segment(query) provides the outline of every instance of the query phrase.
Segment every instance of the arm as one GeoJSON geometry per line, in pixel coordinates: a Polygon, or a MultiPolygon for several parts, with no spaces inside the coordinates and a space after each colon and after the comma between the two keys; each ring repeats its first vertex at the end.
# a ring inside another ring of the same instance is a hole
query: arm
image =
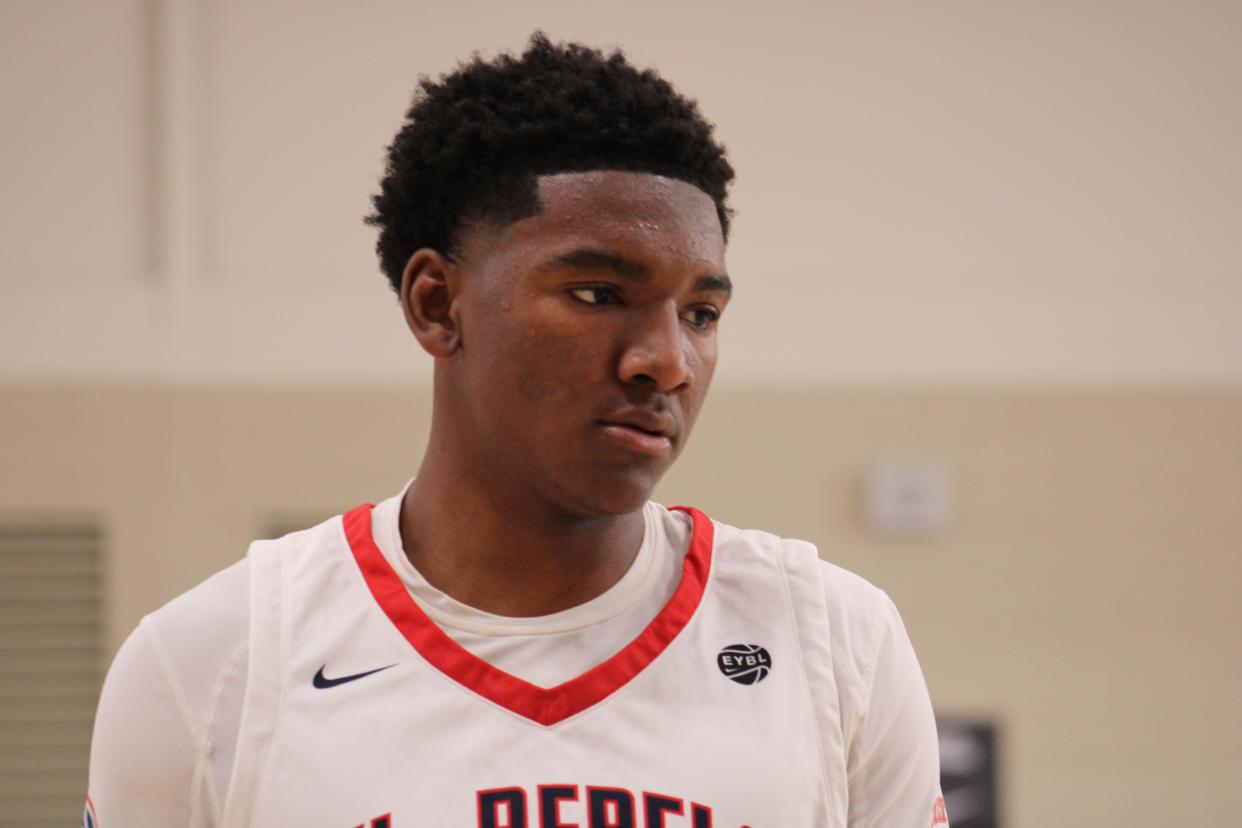
{"type": "Polygon", "coordinates": [[[104,684],[96,718],[90,758],[89,794],[100,828],[141,828],[148,825],[175,828],[209,828],[219,822],[232,768],[247,675],[249,574],[244,560],[219,573],[145,618],[118,652],[104,684]]]}
{"type": "Polygon", "coordinates": [[[895,606],[885,595],[876,617],[876,651],[869,665],[864,663],[861,718],[848,752],[849,828],[924,828],[928,826],[946,826],[940,789],[938,744],[935,723],[926,685],[908,636],[895,606]]]}
{"type": "Polygon", "coordinates": [[[89,795],[100,828],[116,826],[191,826],[191,797],[200,743],[193,731],[183,695],[160,652],[160,644],[149,621],[142,622],[120,649],[104,682],[94,728],[90,754],[89,795]]]}

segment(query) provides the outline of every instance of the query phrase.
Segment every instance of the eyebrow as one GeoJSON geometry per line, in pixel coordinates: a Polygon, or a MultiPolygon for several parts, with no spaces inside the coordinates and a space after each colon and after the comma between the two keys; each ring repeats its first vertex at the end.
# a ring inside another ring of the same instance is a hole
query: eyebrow
{"type": "MultiPolygon", "coordinates": [[[[645,281],[651,278],[651,270],[647,265],[612,252],[591,248],[579,248],[557,256],[549,262],[549,267],[566,267],[581,270],[605,271],[633,281],[645,281]]],[[[732,293],[732,282],[728,275],[723,272],[697,277],[693,287],[694,292],[713,292],[722,293],[727,299],[732,293]]]]}
{"type": "Polygon", "coordinates": [[[699,277],[696,281],[693,288],[694,292],[715,292],[723,294],[726,299],[732,296],[733,289],[731,280],[727,274],[720,273],[699,277]]]}
{"type": "Polygon", "coordinates": [[[553,258],[551,266],[561,266],[581,270],[606,271],[634,281],[644,281],[650,279],[651,275],[650,269],[644,264],[611,252],[590,248],[578,248],[553,258]]]}

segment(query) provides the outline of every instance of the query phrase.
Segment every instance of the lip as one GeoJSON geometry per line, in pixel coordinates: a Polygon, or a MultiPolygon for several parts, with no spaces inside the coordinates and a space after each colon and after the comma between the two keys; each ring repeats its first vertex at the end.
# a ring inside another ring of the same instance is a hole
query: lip
{"type": "Polygon", "coordinates": [[[646,408],[630,407],[618,411],[602,418],[600,422],[605,425],[613,425],[626,426],[641,432],[657,435],[672,439],[677,431],[677,423],[671,412],[666,410],[658,411],[646,408]]]}
{"type": "Polygon", "coordinates": [[[666,457],[672,452],[672,439],[665,433],[650,433],[630,424],[614,422],[601,422],[600,426],[605,434],[614,441],[632,452],[652,457],[666,457]]]}

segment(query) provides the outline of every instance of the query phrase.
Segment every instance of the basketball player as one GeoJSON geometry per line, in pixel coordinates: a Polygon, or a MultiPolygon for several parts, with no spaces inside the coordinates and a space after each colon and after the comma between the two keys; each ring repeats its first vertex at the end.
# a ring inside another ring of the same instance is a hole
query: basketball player
{"type": "MultiPolygon", "coordinates": [[[[103,689],[92,748],[87,824],[93,828],[291,826],[323,828],[919,828],[946,822],[939,794],[936,734],[926,687],[897,611],[882,591],[819,558],[811,544],[720,524],[693,508],[668,508],[648,500],[654,486],[686,444],[715,368],[717,327],[732,292],[724,260],[732,169],[696,106],[651,71],[637,71],[624,58],[535,36],[524,55],[470,63],[435,82],[425,80],[391,149],[372,223],[379,228],[378,254],[416,340],[435,360],[432,432],[419,472],[400,493],[278,540],[255,542],[245,559],[145,618],[118,654],[103,689]]],[[[398,452],[402,435],[365,434],[359,440],[390,440],[398,452]]]]}

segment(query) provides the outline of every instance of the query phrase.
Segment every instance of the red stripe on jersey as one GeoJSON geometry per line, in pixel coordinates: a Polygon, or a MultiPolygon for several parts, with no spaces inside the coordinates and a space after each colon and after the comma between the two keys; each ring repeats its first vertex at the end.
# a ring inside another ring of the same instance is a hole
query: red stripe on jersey
{"type": "Polygon", "coordinates": [[[420,608],[374,542],[371,529],[372,504],[364,504],[343,515],[344,531],[366,584],[384,612],[411,645],[430,664],[471,691],[519,715],[546,726],[554,725],[600,702],[631,680],[659,656],[689,622],[700,602],[710,573],[714,535],[711,519],[693,507],[672,507],[687,512],[692,518],[691,538],[678,585],[665,607],[636,638],[609,659],[574,678],[553,688],[542,688],[511,675],[470,653],[440,629],[420,608]]]}

